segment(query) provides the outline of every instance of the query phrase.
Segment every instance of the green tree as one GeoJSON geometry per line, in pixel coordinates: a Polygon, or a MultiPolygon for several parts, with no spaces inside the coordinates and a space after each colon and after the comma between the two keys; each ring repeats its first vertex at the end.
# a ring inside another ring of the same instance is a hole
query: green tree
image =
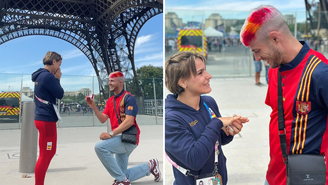
{"type": "Polygon", "coordinates": [[[139,95],[143,93],[142,92],[141,93],[136,85],[137,82],[140,86],[140,81],[139,83],[138,79],[125,79],[126,86],[126,90],[129,91],[132,95],[137,96],[141,96],[139,95]]]}
{"type": "Polygon", "coordinates": [[[80,101],[85,99],[85,96],[81,93],[80,92],[77,96],[75,101],[79,103],[80,103],[80,101]]]}
{"type": "Polygon", "coordinates": [[[136,72],[138,76],[138,78],[145,78],[143,79],[148,78],[163,78],[163,67],[157,67],[150,65],[146,66],[143,66],[139,68],[138,67],[136,72]]]}
{"type": "Polygon", "coordinates": [[[61,100],[61,102],[66,103],[71,103],[75,101],[75,96],[66,95],[65,94],[61,100]]]}
{"type": "Polygon", "coordinates": [[[308,0],[304,0],[308,8],[309,7],[307,14],[309,15],[308,20],[309,18],[310,24],[307,26],[310,27],[312,29],[318,29],[327,28],[328,26],[328,11],[327,13],[328,8],[328,4],[326,0],[313,1],[309,3],[309,1],[308,0]]]}
{"type": "Polygon", "coordinates": [[[225,29],[225,32],[228,33],[231,31],[231,26],[227,26],[225,29]]]}
{"type": "Polygon", "coordinates": [[[144,95],[145,100],[146,99],[148,98],[153,99],[154,97],[153,81],[155,82],[156,92],[156,98],[162,98],[163,96],[163,67],[157,67],[150,65],[146,66],[143,66],[137,69],[136,72],[138,76],[138,81],[140,85],[144,95]]]}
{"type": "MultiPolygon", "coordinates": [[[[297,23],[297,30],[304,34],[306,34],[310,33],[311,28],[309,27],[307,27],[307,31],[305,31],[305,23],[297,23]]],[[[294,24],[290,24],[289,26],[288,24],[289,30],[290,30],[292,34],[294,34],[294,30],[295,26],[294,24]]]]}

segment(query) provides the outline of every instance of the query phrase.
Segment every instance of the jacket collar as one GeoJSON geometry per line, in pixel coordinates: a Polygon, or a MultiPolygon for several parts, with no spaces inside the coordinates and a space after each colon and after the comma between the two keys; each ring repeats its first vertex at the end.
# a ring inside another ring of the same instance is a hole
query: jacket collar
{"type": "Polygon", "coordinates": [[[309,52],[310,48],[304,41],[300,41],[300,42],[303,46],[300,51],[294,59],[290,62],[286,64],[282,65],[279,67],[279,71],[281,72],[294,69],[296,67],[301,63],[303,59],[306,55],[309,52]]]}
{"type": "Polygon", "coordinates": [[[114,98],[120,97],[124,92],[125,90],[123,88],[122,90],[119,94],[114,96],[114,98]]]}

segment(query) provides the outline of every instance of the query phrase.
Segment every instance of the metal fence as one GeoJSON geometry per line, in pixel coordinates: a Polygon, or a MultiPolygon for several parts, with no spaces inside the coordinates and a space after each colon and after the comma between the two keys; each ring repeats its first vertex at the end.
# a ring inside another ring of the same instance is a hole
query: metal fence
{"type": "MultiPolygon", "coordinates": [[[[85,102],[85,96],[92,94],[94,94],[94,100],[98,106],[99,110],[103,111],[105,107],[107,98],[101,97],[99,91],[99,84],[96,76],[65,76],[63,75],[60,82],[64,90],[64,97],[60,100],[58,100],[58,109],[60,112],[63,122],[58,122],[58,127],[90,126],[98,126],[102,125],[95,116],[93,112],[85,102]]],[[[162,120],[163,112],[163,78],[159,79],[125,79],[124,85],[124,89],[132,93],[136,99],[138,106],[138,114],[137,119],[147,120],[137,124],[163,124],[162,120]],[[136,86],[136,81],[138,84],[138,89],[136,86]],[[156,100],[157,104],[154,103],[156,100]]],[[[1,81],[0,86],[0,94],[11,92],[19,92],[21,101],[19,105],[21,109],[22,106],[26,102],[34,101],[34,84],[31,80],[31,75],[13,74],[8,74],[0,73],[0,77],[1,81]]],[[[9,119],[3,115],[9,115],[4,111],[0,111],[0,129],[16,129],[21,128],[22,121],[20,117],[22,109],[17,112],[11,112],[13,120],[9,119]],[[16,120],[16,115],[19,120],[16,120]]]]}
{"type": "MultiPolygon", "coordinates": [[[[229,11],[204,9],[202,10],[194,10],[174,9],[169,7],[165,9],[165,61],[174,54],[178,52],[178,34],[181,29],[193,29],[197,28],[202,30],[205,34],[206,38],[208,55],[207,62],[207,71],[214,77],[231,77],[254,76],[255,72],[252,51],[241,44],[239,34],[243,24],[250,11],[229,11]],[[206,35],[206,33],[211,33],[211,35],[206,35]]],[[[318,8],[313,8],[313,11],[309,12],[312,16],[311,22],[307,17],[306,11],[289,12],[281,11],[285,18],[292,34],[300,41],[306,41],[310,47],[328,56],[328,12],[318,11],[318,8]]],[[[261,76],[265,76],[265,67],[262,62],[262,67],[261,76]]]]}

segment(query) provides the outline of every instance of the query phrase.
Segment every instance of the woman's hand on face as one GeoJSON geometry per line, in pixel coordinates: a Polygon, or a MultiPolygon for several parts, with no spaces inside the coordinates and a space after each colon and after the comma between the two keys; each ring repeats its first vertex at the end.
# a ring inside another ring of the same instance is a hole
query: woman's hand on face
{"type": "Polygon", "coordinates": [[[54,74],[55,78],[59,79],[59,81],[62,75],[61,69],[59,67],[55,72],[54,74]]]}

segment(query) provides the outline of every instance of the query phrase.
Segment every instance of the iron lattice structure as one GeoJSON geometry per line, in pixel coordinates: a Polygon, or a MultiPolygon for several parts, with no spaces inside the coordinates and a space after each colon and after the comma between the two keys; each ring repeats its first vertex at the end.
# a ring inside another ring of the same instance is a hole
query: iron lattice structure
{"type": "Polygon", "coordinates": [[[313,0],[309,2],[309,0],[305,0],[306,15],[305,30],[305,34],[309,34],[307,32],[307,28],[308,20],[310,23],[310,29],[313,30],[315,29],[320,30],[320,28],[323,28],[328,22],[328,12],[327,14],[328,6],[328,0],[322,0],[316,1],[318,0],[313,0]],[[315,7],[317,10],[317,12],[314,11],[315,7]],[[324,19],[325,19],[325,21],[321,20],[324,19]]]}
{"type": "Polygon", "coordinates": [[[123,71],[127,77],[136,77],[134,58],[134,48],[138,34],[144,24],[153,17],[163,12],[163,0],[0,0],[0,44],[2,44],[16,38],[32,35],[44,35],[59,38],[72,44],[85,54],[90,61],[98,78],[101,94],[109,93],[104,88],[107,82],[109,73],[118,70],[123,71]]]}

